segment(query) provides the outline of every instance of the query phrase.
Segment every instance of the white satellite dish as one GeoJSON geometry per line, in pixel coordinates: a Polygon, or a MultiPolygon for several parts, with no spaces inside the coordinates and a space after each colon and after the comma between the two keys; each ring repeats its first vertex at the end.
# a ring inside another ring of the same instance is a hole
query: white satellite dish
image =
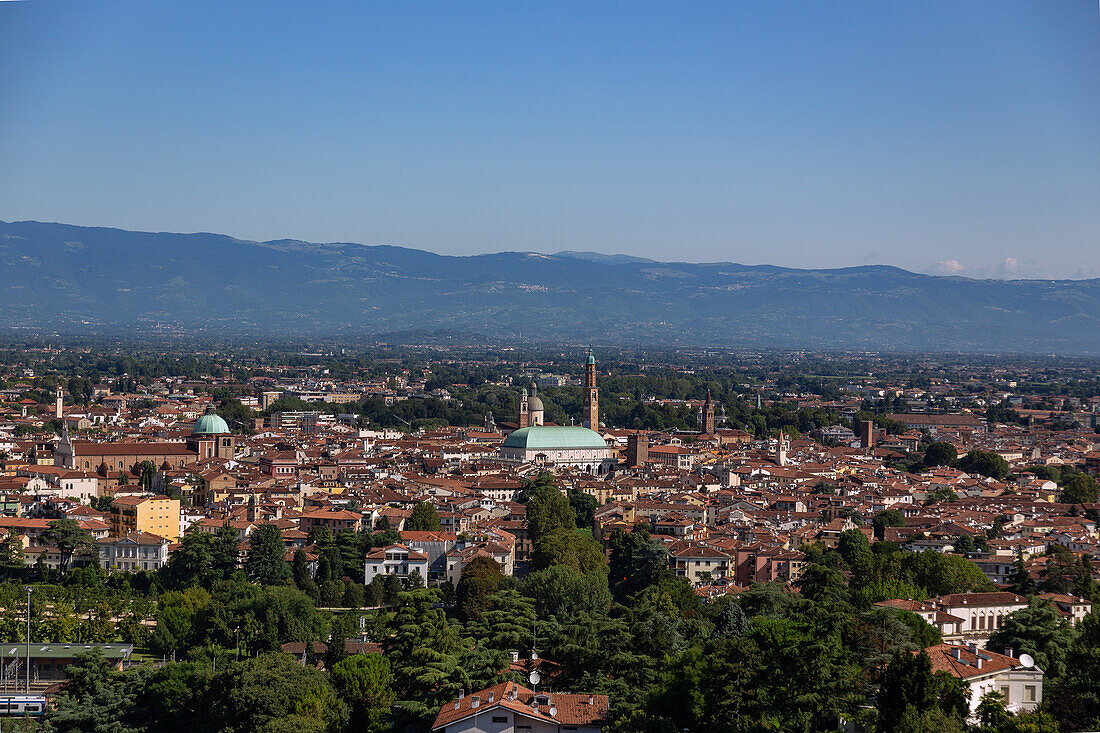
{"type": "Polygon", "coordinates": [[[531,672],[529,676],[529,680],[532,684],[537,685],[541,681],[541,677],[537,670],[531,672]]]}
{"type": "Polygon", "coordinates": [[[1018,658],[1021,665],[1025,667],[1031,667],[1035,666],[1035,661],[1033,657],[1029,654],[1023,653],[1018,658]]]}
{"type": "Polygon", "coordinates": [[[555,706],[551,706],[549,710],[549,714],[551,717],[555,717],[557,713],[557,709],[555,706]]]}

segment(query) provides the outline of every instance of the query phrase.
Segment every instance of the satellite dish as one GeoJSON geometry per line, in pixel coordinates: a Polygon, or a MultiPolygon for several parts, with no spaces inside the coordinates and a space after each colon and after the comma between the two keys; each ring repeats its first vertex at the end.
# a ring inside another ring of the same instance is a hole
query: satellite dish
{"type": "Polygon", "coordinates": [[[555,717],[557,713],[557,709],[555,706],[551,706],[549,710],[549,714],[551,717],[555,717]]]}
{"type": "Polygon", "coordinates": [[[1021,665],[1025,667],[1032,667],[1035,665],[1035,661],[1033,657],[1029,654],[1023,653],[1018,658],[1021,665]]]}
{"type": "Polygon", "coordinates": [[[533,685],[537,685],[541,681],[541,677],[537,671],[532,671],[529,676],[529,680],[533,685]]]}

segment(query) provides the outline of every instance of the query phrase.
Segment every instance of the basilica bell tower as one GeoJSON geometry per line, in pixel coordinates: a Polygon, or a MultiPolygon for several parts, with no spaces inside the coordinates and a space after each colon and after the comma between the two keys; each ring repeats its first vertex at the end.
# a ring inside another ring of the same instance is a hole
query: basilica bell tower
{"type": "Polygon", "coordinates": [[[585,398],[584,415],[584,425],[594,431],[599,431],[598,389],[596,383],[595,359],[591,351],[589,351],[585,368],[584,385],[585,398]]]}

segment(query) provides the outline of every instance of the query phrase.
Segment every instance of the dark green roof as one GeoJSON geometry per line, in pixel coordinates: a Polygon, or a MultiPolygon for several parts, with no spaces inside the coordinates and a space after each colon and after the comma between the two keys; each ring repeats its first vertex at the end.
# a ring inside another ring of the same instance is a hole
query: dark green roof
{"type": "Polygon", "coordinates": [[[193,434],[225,434],[230,432],[228,425],[223,418],[212,411],[208,411],[195,422],[193,429],[193,434]]]}
{"type": "MultiPolygon", "coordinates": [[[[107,659],[119,659],[128,658],[133,650],[133,646],[128,644],[67,644],[51,643],[41,644],[32,642],[30,646],[31,658],[68,658],[91,651],[94,648],[99,649],[107,659]]],[[[27,649],[26,643],[11,642],[0,647],[0,658],[8,659],[25,657],[27,649]]]]}

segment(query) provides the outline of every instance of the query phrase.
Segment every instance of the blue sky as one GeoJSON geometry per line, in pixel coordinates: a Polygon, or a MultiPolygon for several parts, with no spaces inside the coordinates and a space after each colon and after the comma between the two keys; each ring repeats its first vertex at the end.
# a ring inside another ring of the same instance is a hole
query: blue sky
{"type": "Polygon", "coordinates": [[[1100,16],[1096,1],[648,2],[96,2],[0,1],[0,217],[164,231],[215,231],[250,239],[283,238],[396,244],[457,255],[503,250],[591,250],[690,261],[726,260],[808,267],[887,263],[922,271],[998,277],[1100,277],[1100,16]]]}

